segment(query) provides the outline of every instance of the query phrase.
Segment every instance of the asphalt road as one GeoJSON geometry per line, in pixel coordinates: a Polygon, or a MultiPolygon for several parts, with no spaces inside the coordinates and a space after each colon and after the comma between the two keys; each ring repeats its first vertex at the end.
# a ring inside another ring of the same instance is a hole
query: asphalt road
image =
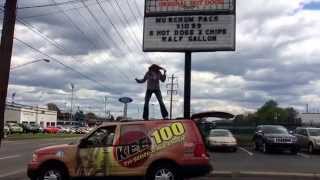
{"type": "MultiPolygon", "coordinates": [[[[214,152],[210,153],[213,158],[214,171],[212,175],[214,177],[204,177],[192,179],[193,180],[207,180],[211,179],[220,180],[275,180],[297,179],[298,180],[313,179],[317,178],[308,178],[304,175],[310,175],[310,173],[320,173],[320,155],[310,155],[306,153],[300,153],[297,155],[293,155],[286,153],[263,154],[259,152],[255,152],[248,148],[240,148],[236,153],[224,152],[214,152]],[[255,174],[255,177],[243,177],[245,174],[255,174]],[[296,177],[286,177],[286,174],[292,174],[296,177]],[[301,173],[304,177],[298,177],[301,173]],[[281,177],[275,177],[275,175],[281,175],[281,177]],[[262,174],[267,172],[268,176],[262,174]]],[[[26,166],[32,157],[32,152],[36,149],[46,146],[67,143],[73,140],[69,139],[51,139],[49,140],[37,140],[19,141],[11,142],[5,141],[0,149],[0,180],[27,180],[26,171],[26,166]]]]}
{"type": "Polygon", "coordinates": [[[0,180],[26,180],[28,179],[26,174],[27,164],[32,158],[33,151],[39,148],[48,146],[52,145],[68,143],[74,140],[71,139],[52,139],[48,140],[37,140],[15,141],[4,141],[0,149],[0,180]]]}

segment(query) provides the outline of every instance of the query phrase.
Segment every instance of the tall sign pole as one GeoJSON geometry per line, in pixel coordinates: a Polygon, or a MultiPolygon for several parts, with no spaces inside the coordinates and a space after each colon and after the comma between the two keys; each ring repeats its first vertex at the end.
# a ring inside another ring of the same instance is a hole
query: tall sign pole
{"type": "Polygon", "coordinates": [[[3,25],[1,41],[0,54],[0,65],[1,63],[0,70],[0,147],[1,145],[1,140],[3,139],[4,135],[4,116],[6,101],[8,85],[10,69],[12,52],[13,43],[14,31],[16,16],[16,12],[17,0],[6,0],[4,14],[3,25]]]}
{"type": "Polygon", "coordinates": [[[184,118],[188,119],[190,118],[190,114],[191,94],[191,63],[192,57],[191,59],[192,54],[189,50],[188,52],[185,52],[185,73],[184,90],[184,118]]]}

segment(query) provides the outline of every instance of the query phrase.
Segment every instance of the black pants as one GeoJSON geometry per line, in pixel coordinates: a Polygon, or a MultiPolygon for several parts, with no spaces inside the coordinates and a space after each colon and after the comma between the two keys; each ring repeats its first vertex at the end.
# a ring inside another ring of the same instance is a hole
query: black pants
{"type": "Polygon", "coordinates": [[[159,90],[147,90],[145,96],[145,102],[144,107],[143,118],[144,120],[148,120],[149,118],[149,102],[151,97],[153,93],[155,94],[158,101],[160,105],[161,113],[163,118],[167,118],[168,117],[168,113],[162,98],[161,91],[159,90]]]}

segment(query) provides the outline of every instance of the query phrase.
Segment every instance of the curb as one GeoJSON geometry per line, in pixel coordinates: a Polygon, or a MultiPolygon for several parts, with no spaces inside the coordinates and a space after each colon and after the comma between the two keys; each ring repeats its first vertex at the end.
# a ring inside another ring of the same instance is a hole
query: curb
{"type": "Polygon", "coordinates": [[[296,178],[311,178],[314,180],[320,180],[320,174],[318,173],[296,173],[278,172],[271,172],[253,171],[238,171],[240,172],[233,171],[235,172],[229,171],[213,171],[207,176],[210,177],[277,177],[296,178]]]}

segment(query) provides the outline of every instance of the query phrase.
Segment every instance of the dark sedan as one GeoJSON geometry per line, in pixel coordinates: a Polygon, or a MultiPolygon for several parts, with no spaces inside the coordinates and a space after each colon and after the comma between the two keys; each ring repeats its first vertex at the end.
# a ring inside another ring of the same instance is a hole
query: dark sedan
{"type": "Polygon", "coordinates": [[[255,132],[253,139],[255,150],[259,150],[263,152],[264,153],[266,153],[273,150],[290,150],[291,154],[296,154],[299,150],[297,142],[297,138],[289,133],[287,129],[285,127],[276,125],[260,125],[262,126],[258,126],[255,132]]]}

